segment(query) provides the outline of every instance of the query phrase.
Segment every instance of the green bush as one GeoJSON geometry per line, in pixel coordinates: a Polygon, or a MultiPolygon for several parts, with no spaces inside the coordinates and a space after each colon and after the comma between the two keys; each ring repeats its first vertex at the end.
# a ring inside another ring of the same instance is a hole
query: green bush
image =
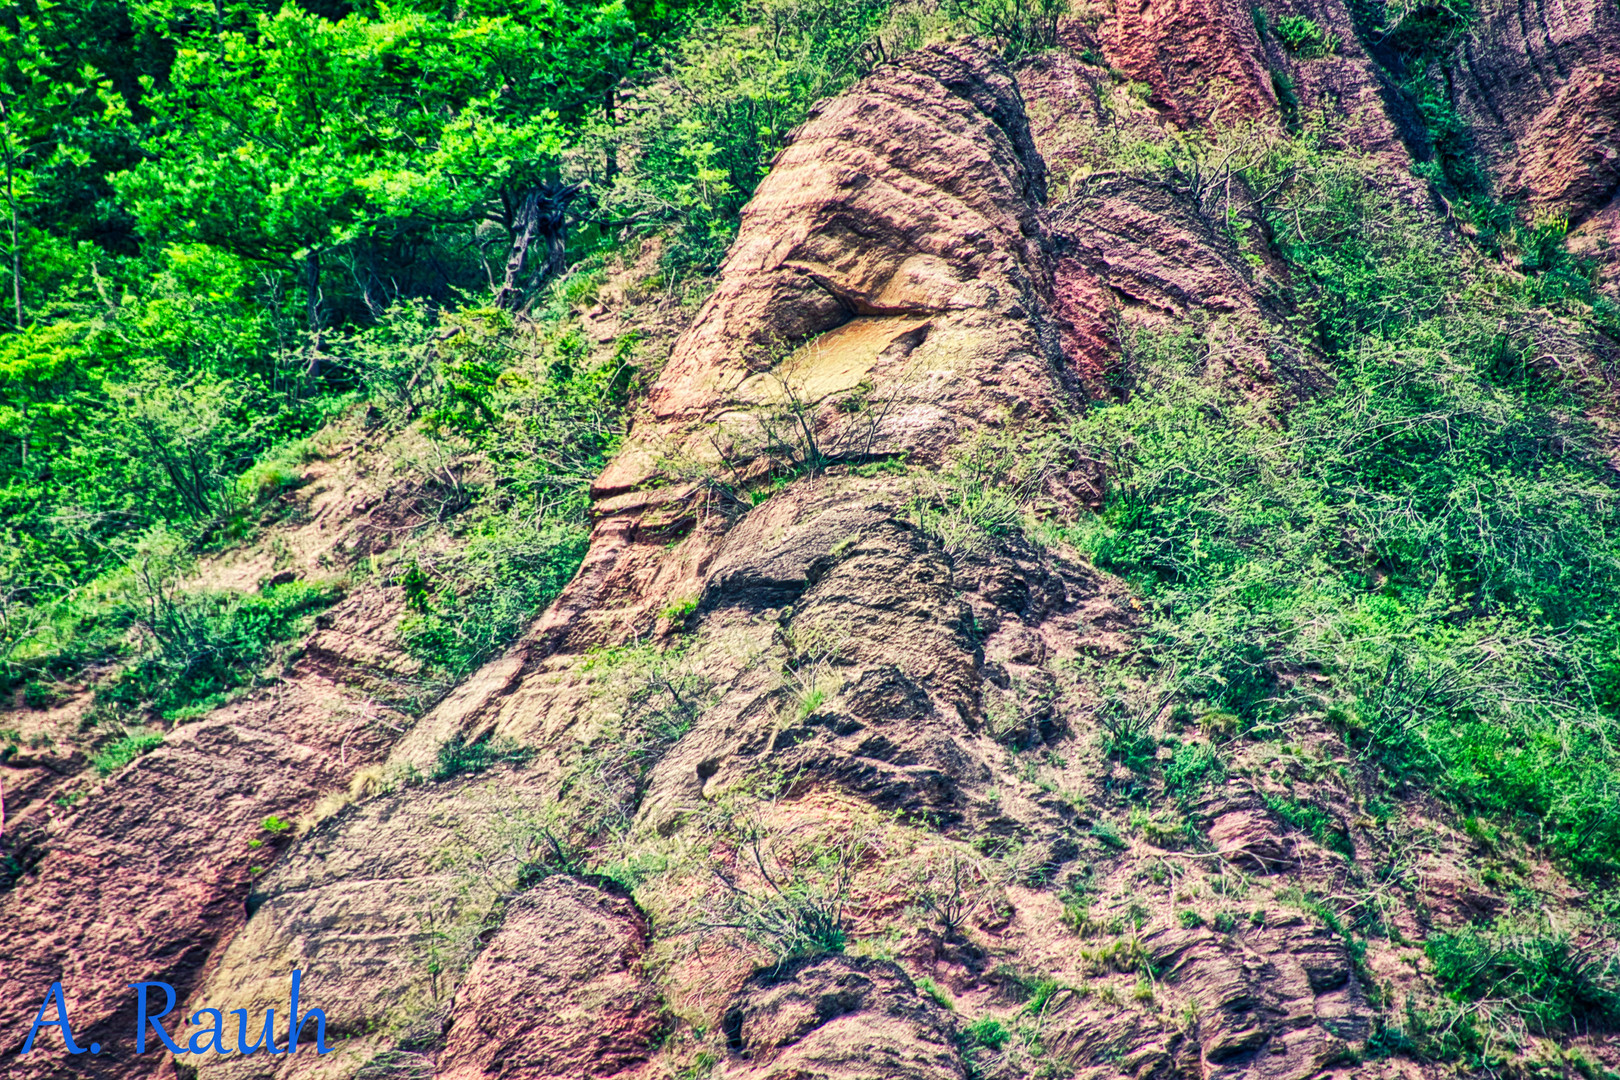
{"type": "Polygon", "coordinates": [[[963,1028],[963,1040],[970,1047],[982,1047],[997,1052],[1013,1038],[1015,1032],[1002,1022],[992,1017],[982,1017],[963,1028]]]}
{"type": "Polygon", "coordinates": [[[218,706],[236,689],[251,684],[266,664],[275,645],[291,640],[308,627],[310,616],[330,605],[340,594],[330,586],[305,581],[266,587],[260,594],[160,592],[152,595],[136,621],[144,643],[134,662],[96,692],[98,702],[148,710],[164,720],[184,720],[218,706]]]}
{"type": "Polygon", "coordinates": [[[1059,20],[1070,11],[1070,0],[951,0],[947,7],[952,15],[966,24],[973,32],[993,40],[1007,61],[1012,63],[1031,53],[1056,45],[1059,20]]]}
{"type": "Polygon", "coordinates": [[[1324,810],[1318,806],[1287,797],[1265,795],[1264,800],[1268,809],[1296,828],[1307,833],[1320,845],[1350,858],[1354,858],[1354,847],[1347,832],[1324,810]]]}
{"type": "Polygon", "coordinates": [[[624,170],[604,199],[616,217],[640,216],[674,225],[664,253],[670,268],[715,268],[735,232],[741,211],[790,131],[805,120],[813,103],[842,90],[863,73],[862,49],[883,27],[890,14],[890,0],[753,0],[719,7],[713,15],[697,20],[671,51],[667,67],[653,72],[631,92],[638,108],[617,126],[599,131],[602,140],[639,149],[621,163],[624,170]]]}
{"type": "Polygon", "coordinates": [[[1499,925],[1491,927],[1469,927],[1455,933],[1431,936],[1424,949],[1433,964],[1436,983],[1457,1003],[1482,1003],[1510,1027],[1521,1025],[1532,1034],[1544,1036],[1586,1030],[1612,1030],[1620,1025],[1620,956],[1609,942],[1606,947],[1578,946],[1566,935],[1499,925]]]}
{"type": "Polygon", "coordinates": [[[1339,38],[1305,15],[1287,15],[1278,20],[1275,30],[1276,36],[1289,51],[1308,58],[1321,58],[1332,54],[1338,50],[1339,38]]]}
{"type": "MultiPolygon", "coordinates": [[[[1236,390],[1212,365],[1204,327],[1125,334],[1122,379],[1129,396],[1091,411],[1071,432],[1077,453],[1108,463],[1112,480],[1101,515],[1078,522],[1069,535],[1099,566],[1127,576],[1149,606],[1146,651],[1157,671],[1178,670],[1176,693],[1237,717],[1240,729],[1262,736],[1293,716],[1325,718],[1396,778],[1434,785],[1465,809],[1496,815],[1594,872],[1620,861],[1620,698],[1620,488],[1571,381],[1542,370],[1534,293],[1483,268],[1371,183],[1369,163],[1306,134],[1261,156],[1249,180],[1256,190],[1276,190],[1275,245],[1292,266],[1304,340],[1281,328],[1259,342],[1282,373],[1311,347],[1326,358],[1318,389],[1281,401],[1236,390]]],[[[1147,764],[1133,741],[1148,738],[1121,713],[1115,752],[1147,764]]]]}

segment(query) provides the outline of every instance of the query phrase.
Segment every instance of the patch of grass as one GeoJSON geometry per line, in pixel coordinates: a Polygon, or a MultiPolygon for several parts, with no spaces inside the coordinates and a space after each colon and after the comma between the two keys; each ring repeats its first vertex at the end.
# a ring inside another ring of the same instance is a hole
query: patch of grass
{"type": "Polygon", "coordinates": [[[1188,929],[1195,929],[1203,926],[1205,921],[1202,915],[1194,909],[1183,909],[1177,913],[1177,920],[1182,927],[1188,929]]]}
{"type": "Polygon", "coordinates": [[[918,990],[949,1011],[955,1011],[955,1006],[948,994],[936,981],[925,975],[916,982],[918,990]]]}
{"type": "Polygon", "coordinates": [[[992,1051],[1000,1051],[1014,1036],[1014,1030],[994,1017],[982,1017],[963,1028],[963,1042],[970,1047],[983,1047],[992,1051]]]}
{"type": "Polygon", "coordinates": [[[682,623],[697,610],[699,598],[694,596],[678,600],[661,609],[658,613],[659,617],[675,623],[682,623]]]}
{"type": "Polygon", "coordinates": [[[342,593],[330,584],[293,582],[267,587],[257,594],[154,590],[135,622],[143,644],[136,660],[109,683],[96,690],[97,702],[130,709],[147,711],[164,720],[181,721],[203,714],[228,700],[233,692],[254,683],[278,646],[307,631],[314,614],[331,605],[342,593]]]}
{"type": "Polygon", "coordinates": [[[1468,927],[1454,933],[1431,936],[1424,948],[1434,967],[1435,980],[1454,1002],[1482,1003],[1501,1020],[1526,1028],[1531,1034],[1542,1036],[1585,1030],[1613,1030],[1620,1025],[1620,957],[1611,946],[1578,945],[1567,935],[1500,924],[1490,927],[1468,927]]]}
{"type": "Polygon", "coordinates": [[[462,774],[481,772],[501,763],[525,764],[535,756],[535,749],[517,744],[510,740],[494,740],[484,739],[470,742],[458,733],[440,747],[431,780],[442,781],[462,774]]]}
{"type": "Polygon", "coordinates": [[[1225,768],[1213,748],[1207,744],[1197,743],[1187,743],[1176,748],[1171,759],[1164,766],[1165,787],[1171,795],[1185,800],[1193,798],[1209,783],[1222,781],[1225,775],[1225,768]]]}
{"type": "Polygon", "coordinates": [[[91,764],[100,776],[107,776],[128,764],[138,757],[154,749],[163,743],[164,738],[161,734],[149,733],[137,733],[117,740],[107,745],[91,758],[91,764]]]}
{"type": "Polygon", "coordinates": [[[1108,822],[1099,819],[1092,824],[1089,834],[1100,841],[1106,846],[1121,851],[1128,849],[1130,845],[1120,835],[1116,828],[1108,822]]]}
{"type": "Polygon", "coordinates": [[[1309,17],[1302,15],[1287,15],[1278,20],[1275,30],[1278,40],[1291,52],[1304,58],[1322,58],[1337,52],[1340,42],[1336,35],[1325,29],[1309,17]]]}
{"type": "Polygon", "coordinates": [[[1354,847],[1347,832],[1321,807],[1289,797],[1266,795],[1262,796],[1268,809],[1296,828],[1307,833],[1319,844],[1348,858],[1354,858],[1354,847]]]}
{"type": "MultiPolygon", "coordinates": [[[[1262,739],[1300,716],[1325,717],[1394,781],[1424,784],[1469,813],[1512,824],[1593,875],[1620,865],[1620,617],[1620,485],[1578,390],[1574,344],[1555,373],[1537,336],[1553,317],[1595,330],[1596,308],[1547,311],[1527,283],[1502,277],[1465,249],[1446,245],[1429,220],[1378,191],[1369,160],[1325,146],[1316,130],[1269,147],[1247,176],[1253,190],[1273,190],[1274,247],[1292,267],[1304,336],[1280,326],[1255,340],[1279,371],[1310,352],[1324,368],[1313,389],[1261,400],[1230,385],[1213,359],[1206,326],[1122,335],[1122,401],[1094,408],[1071,428],[1076,454],[1106,462],[1112,479],[1102,512],[1066,528],[1066,536],[1100,567],[1128,578],[1147,613],[1141,678],[1175,669],[1174,698],[1232,718],[1233,733],[1262,739]]],[[[1141,767],[1149,732],[1120,724],[1112,755],[1141,767]]],[[[1300,819],[1328,847],[1348,853],[1348,836],[1327,821],[1300,819]]]]}

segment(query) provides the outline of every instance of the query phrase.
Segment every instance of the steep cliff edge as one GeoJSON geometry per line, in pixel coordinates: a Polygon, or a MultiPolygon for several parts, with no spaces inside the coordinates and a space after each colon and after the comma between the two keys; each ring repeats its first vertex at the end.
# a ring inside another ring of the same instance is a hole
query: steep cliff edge
{"type": "MultiPolygon", "coordinates": [[[[1290,404],[1333,382],[1320,339],[1279,333],[1301,317],[1295,267],[1274,252],[1261,193],[1222,173],[1098,168],[1095,148],[1140,124],[1162,134],[1252,119],[1260,133],[1227,155],[1266,152],[1267,139],[1316,115],[1379,191],[1453,245],[1468,243],[1444,197],[1412,170],[1436,152],[1403,84],[1409,60],[1347,7],[1145,3],[1064,24],[1060,45],[1010,70],[980,43],[938,44],[881,67],[797,131],[750,203],[715,290],[677,342],[616,460],[594,485],[592,545],[575,580],[520,641],[411,726],[369,704],[401,663],[389,631],[405,602],[397,585],[358,588],[315,637],[281,693],[219,711],[109,780],[1,902],[0,1066],[8,1076],[387,1077],[886,1077],[1407,1075],[1451,1068],[1390,1036],[1395,1010],[1435,993],[1423,941],[1491,917],[1526,879],[1580,910],[1580,888],[1546,852],[1493,833],[1415,787],[1399,787],[1400,814],[1374,806],[1376,767],[1343,720],[1310,714],[1271,741],[1244,740],[1222,710],[1178,710],[1141,665],[1109,684],[1105,662],[1147,654],[1148,616],[1123,579],[1098,570],[1058,531],[1029,526],[1092,513],[1116,479],[1100,450],[1056,437],[1094,404],[1126,396],[1146,340],[1181,328],[1203,343],[1207,373],[1257,402],[1290,404]],[[161,977],[181,988],[185,1010],[279,1008],[293,967],[339,1049],[333,1056],[17,1057],[43,982],[68,984],[81,1043],[130,1027],[126,983],[161,977]],[[365,769],[353,800],[249,859],[242,846],[268,815],[302,816],[365,769]],[[483,772],[436,769],[446,745],[524,748],[483,772]],[[1338,40],[1309,58],[1265,29],[1293,16],[1338,40]]],[[[1485,10],[1442,58],[1496,195],[1566,215],[1577,240],[1614,265],[1600,238],[1616,229],[1614,8],[1596,5],[1526,22],[1525,8],[1485,10]]],[[[1604,411],[1610,342],[1548,317],[1545,327],[1604,411]]],[[[1611,1034],[1579,1029],[1550,1034],[1568,1071],[1620,1070],[1611,1034]]],[[[350,519],[385,495],[358,482],[331,513],[350,519]]],[[[1300,664],[1287,680],[1330,679],[1300,664]]]]}

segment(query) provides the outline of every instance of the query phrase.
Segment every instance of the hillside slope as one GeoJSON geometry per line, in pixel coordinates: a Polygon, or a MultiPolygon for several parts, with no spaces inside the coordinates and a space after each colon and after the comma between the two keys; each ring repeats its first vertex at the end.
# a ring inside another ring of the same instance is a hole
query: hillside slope
{"type": "MultiPolygon", "coordinates": [[[[396,578],[370,579],[332,606],[275,688],[208,714],[41,829],[36,856],[0,899],[0,1068],[8,1076],[656,1078],[1436,1075],[1453,1071],[1610,1076],[1620,1069],[1620,907],[1612,643],[1597,631],[1613,566],[1575,543],[1614,503],[1615,280],[1620,279],[1620,17],[1613,4],[1486,4],[1463,26],[1435,8],[1372,15],[1361,5],[1156,1],[1063,19],[1056,46],[1007,65],[986,42],[952,39],[886,62],[799,127],[748,204],[713,293],[683,329],[592,496],[590,545],[577,575],[523,637],[414,722],[393,707],[413,670],[394,634],[409,599],[396,578]],[[46,983],[65,983],[81,1044],[129,1030],[128,982],[161,977],[179,987],[185,1011],[280,1008],[295,966],[338,1051],[330,1057],[17,1054],[46,983]],[[1597,268],[1556,294],[1533,232],[1555,214],[1597,268]],[[1526,210],[1491,234],[1441,192],[1526,210]],[[1486,460],[1497,483],[1426,484],[1458,455],[1486,460]]],[[[346,566],[388,553],[413,512],[407,493],[354,469],[306,499],[346,566]]]]}

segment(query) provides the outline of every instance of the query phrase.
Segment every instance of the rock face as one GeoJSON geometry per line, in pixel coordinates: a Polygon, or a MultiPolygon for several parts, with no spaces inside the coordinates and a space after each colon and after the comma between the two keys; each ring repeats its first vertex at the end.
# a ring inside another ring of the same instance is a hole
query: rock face
{"type": "Polygon", "coordinates": [[[658,1003],[640,968],[647,943],[647,923],[626,895],[560,875],[549,878],[513,902],[505,911],[501,929],[482,951],[458,991],[450,1031],[435,1074],[452,1080],[478,1080],[490,1076],[544,1080],[629,1076],[646,1064],[662,1025],[658,1003]]]}
{"type": "Polygon", "coordinates": [[[919,993],[904,972],[892,962],[830,957],[790,963],[754,977],[742,990],[723,1020],[727,1043],[732,1053],[718,1074],[728,1080],[783,1080],[798,1077],[850,1078],[880,1076],[897,1080],[962,1080],[966,1074],[956,1049],[954,1028],[946,1011],[919,993]]]}
{"type": "Polygon", "coordinates": [[[1620,11],[1603,0],[1579,0],[1566,4],[1484,4],[1446,67],[1456,107],[1470,127],[1472,142],[1493,188],[1503,198],[1522,203],[1541,215],[1561,215],[1572,229],[1571,249],[1595,260],[1610,296],[1620,296],[1620,188],[1620,65],[1620,11]]]}
{"type": "MultiPolygon", "coordinates": [[[[1084,658],[1130,650],[1140,625],[1126,590],[1064,547],[990,535],[996,507],[973,504],[975,478],[1013,476],[1048,507],[1095,506],[1105,479],[1093,463],[1052,455],[1017,433],[1064,419],[1106,394],[1121,332],[1199,317],[1232,342],[1219,359],[1256,391],[1311,379],[1310,358],[1267,355],[1256,331],[1286,318],[1282,268],[1217,225],[1200,193],[1091,168],[1084,143],[1109,120],[1097,57],[1147,87],[1155,124],[1291,123],[1314,108],[1349,116],[1343,135],[1389,167],[1387,182],[1421,208],[1431,195],[1408,171],[1425,149],[1391,74],[1398,58],[1362,41],[1344,4],[1266,5],[1267,19],[1306,13],[1341,39],[1338,51],[1312,61],[1284,52],[1249,6],[1198,0],[1131,0],[1099,24],[1066,23],[1061,47],[1013,72],[978,44],[924,48],[818,107],[759,187],[713,293],[677,344],[621,454],[596,483],[592,547],[577,578],[523,639],[409,729],[354,688],[397,675],[388,635],[398,598],[359,592],[336,609],[282,693],[217,713],[127,769],[49,841],[38,868],[0,899],[0,1069],[7,1076],[139,1076],[163,1068],[203,1079],[295,1076],[549,1079],[703,1074],[735,1080],[1015,1077],[1048,1067],[1085,1076],[1310,1078],[1347,1067],[1370,1031],[1368,971],[1336,934],[1297,913],[1305,897],[1350,887],[1343,856],[1278,815],[1277,792],[1234,779],[1190,812],[1206,851],[1150,817],[1122,841],[1106,807],[1137,809],[1127,769],[1096,775],[1085,763],[1106,689],[1088,682],[1084,658]],[[65,982],[81,1042],[128,1029],[128,981],[165,978],[195,1007],[276,1008],[296,966],[340,1047],[330,1058],[16,1057],[43,984],[65,982]],[[305,834],[247,848],[267,815],[292,816],[369,765],[420,780],[450,737],[516,739],[536,757],[477,776],[379,785],[305,834]],[[862,881],[836,900],[884,959],[782,948],[831,903],[816,882],[857,868],[862,881]],[[1031,1062],[1025,1041],[966,1021],[990,1013],[1035,1030],[1047,1061],[1031,1062]],[[1129,919],[1094,921],[1084,897],[1105,890],[1131,901],[1129,919]],[[640,891],[581,874],[591,844],[616,874],[640,891]],[[775,476],[792,479],[754,505],[735,494],[775,476]]],[[[1616,230],[1614,7],[1594,0],[1534,19],[1489,7],[1449,63],[1499,190],[1566,215],[1588,239],[1616,230]]]]}
{"type": "MultiPolygon", "coordinates": [[[[405,718],[373,697],[383,686],[397,687],[412,665],[392,644],[399,601],[378,588],[358,590],[327,611],[288,678],[276,688],[176,730],[155,750],[108,778],[78,812],[55,821],[43,833],[44,856],[31,873],[0,898],[0,1074],[10,1077],[61,1075],[126,1076],[156,1068],[156,1057],[136,1058],[129,1040],[134,1018],[133,981],[162,979],[188,994],[209,971],[216,951],[244,925],[246,899],[258,874],[292,843],[290,834],[265,830],[265,819],[296,820],[326,792],[347,787],[353,775],[384,759],[405,718]],[[77,1039],[107,1046],[101,1056],[70,1059],[62,1054],[17,1054],[40,1005],[40,992],[55,980],[64,983],[77,1039]]],[[[379,501],[373,484],[341,474],[308,490],[310,532],[330,528],[326,541],[368,547],[366,509],[379,501]]],[[[274,973],[285,998],[286,971],[274,973]]]]}

